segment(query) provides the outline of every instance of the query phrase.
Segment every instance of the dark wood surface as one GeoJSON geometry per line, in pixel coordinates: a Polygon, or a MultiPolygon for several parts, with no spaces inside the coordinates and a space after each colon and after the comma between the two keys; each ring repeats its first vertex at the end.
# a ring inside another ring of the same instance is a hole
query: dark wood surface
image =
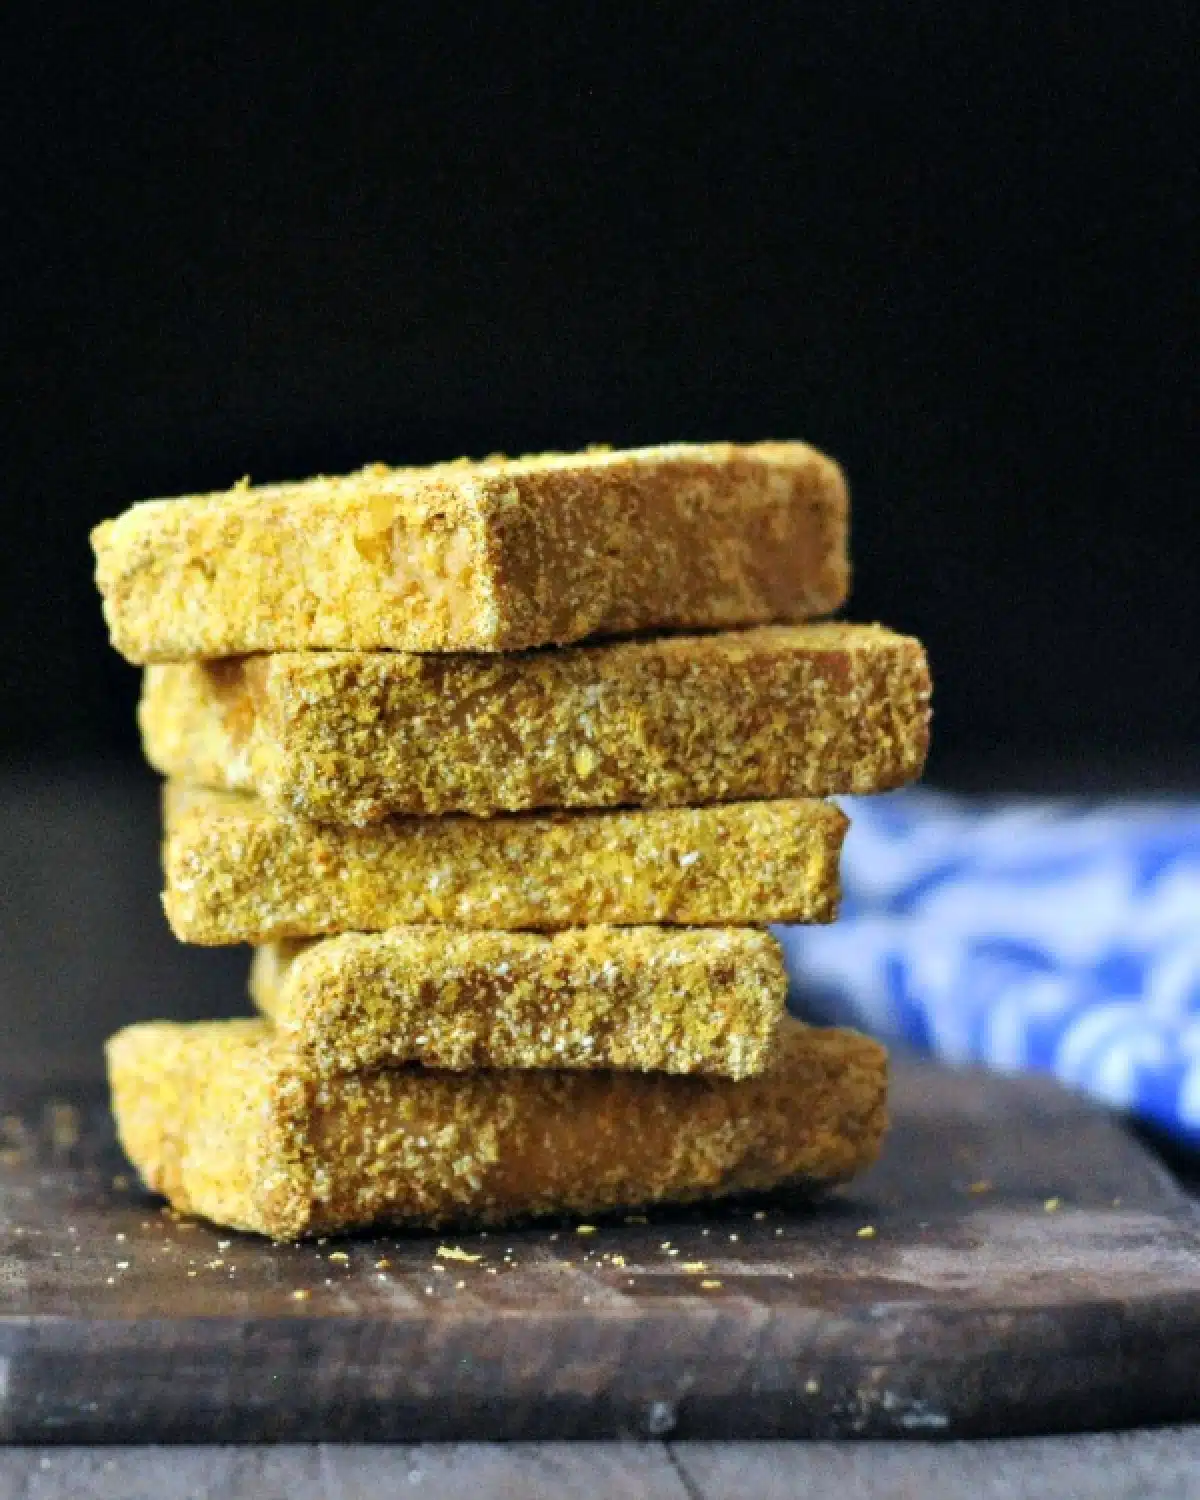
{"type": "Polygon", "coordinates": [[[6,1383],[0,1437],[21,1442],[677,1437],[989,1436],[1184,1420],[1200,1414],[1200,1240],[1192,1207],[1164,1171],[1112,1121],[1048,1084],[951,1073],[911,1063],[897,1069],[894,1132],[881,1165],[860,1184],[820,1207],[794,1201],[650,1215],[648,1224],[601,1220],[583,1237],[568,1224],[481,1235],[377,1237],[286,1247],[176,1219],[136,1189],[115,1149],[101,1088],[26,1080],[0,1085],[0,1359],[6,1383]]]}

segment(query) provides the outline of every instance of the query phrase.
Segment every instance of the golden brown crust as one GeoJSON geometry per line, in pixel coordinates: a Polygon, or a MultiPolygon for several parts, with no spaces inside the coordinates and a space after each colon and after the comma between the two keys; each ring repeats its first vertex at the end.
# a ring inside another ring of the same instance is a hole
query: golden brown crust
{"type": "Polygon", "coordinates": [[[449,1074],[412,1067],[322,1079],[308,1072],[264,1022],[217,1022],[186,1025],[159,1021],[130,1027],[109,1041],[108,1059],[115,1114],[123,1147],[149,1187],[166,1195],[178,1210],[283,1240],[375,1224],[493,1223],[543,1214],[600,1212],[654,1202],[702,1199],[796,1182],[819,1184],[846,1180],[875,1159],[886,1122],[886,1059],[882,1047],[856,1034],[786,1025],[772,1071],[746,1082],[653,1074],[528,1072],[449,1074]]]}
{"type": "Polygon", "coordinates": [[[785,1009],[787,980],[779,945],[765,932],[736,928],[587,927],[547,935],[411,926],[368,935],[348,934],[308,943],[271,945],[257,950],[250,980],[254,1000],[317,1073],[333,1074],[411,1062],[442,1069],[612,1069],[750,1077],[764,1072],[785,1009]]]}
{"type": "Polygon", "coordinates": [[[433,819],[393,818],[364,829],[333,827],[277,815],[255,798],[170,784],[165,788],[164,903],[173,932],[183,941],[204,944],[259,943],[420,923],[442,923],[462,928],[551,930],[602,923],[731,926],[832,921],[839,897],[838,860],[847,820],[834,804],[808,799],[689,808],[503,815],[490,819],[449,816],[433,819]]]}
{"type": "Polygon", "coordinates": [[[314,648],[507,651],[647,628],[707,628],[809,618],[838,608],[847,593],[845,480],[835,463],[802,443],[681,445],[398,469],[375,465],[353,475],[144,503],[94,529],[98,581],[115,647],[135,663],[314,648]]]}
{"type": "Polygon", "coordinates": [[[156,666],[146,672],[140,718],[147,757],[161,772],[199,784],[258,792],[272,808],[318,821],[366,825],[394,813],[437,814],[459,810],[479,815],[544,807],[671,806],[881,791],[918,776],[928,748],[930,682],[921,644],[873,625],[815,624],[688,637],[652,638],[512,656],[424,656],[390,653],[288,653],[223,662],[156,666]]]}

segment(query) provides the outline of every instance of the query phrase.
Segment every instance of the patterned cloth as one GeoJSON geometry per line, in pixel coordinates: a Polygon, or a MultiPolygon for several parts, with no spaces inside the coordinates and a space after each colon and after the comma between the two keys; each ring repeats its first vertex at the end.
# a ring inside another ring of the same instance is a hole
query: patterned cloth
{"type": "Polygon", "coordinates": [[[952,1062],[978,1062],[1002,1070],[1041,1069],[1200,1148],[1200,806],[1185,803],[1083,805],[1060,802],[979,803],[921,790],[868,799],[843,799],[852,824],[844,852],[842,918],[831,928],[777,927],[793,980],[793,1007],[801,1014],[902,1040],[952,1062]]]}

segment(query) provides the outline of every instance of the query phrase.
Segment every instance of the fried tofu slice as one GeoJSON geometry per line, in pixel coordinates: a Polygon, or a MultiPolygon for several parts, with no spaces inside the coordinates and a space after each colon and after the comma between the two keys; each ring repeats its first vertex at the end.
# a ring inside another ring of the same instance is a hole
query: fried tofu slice
{"type": "Polygon", "coordinates": [[[122,1145],[148,1188],[165,1195],[177,1210],[282,1240],[376,1225],[490,1224],[547,1214],[588,1214],[667,1201],[688,1201],[794,1184],[817,1186],[845,1181],[874,1161],[886,1123],[886,1058],[881,1046],[854,1033],[788,1024],[770,1072],[747,1082],[654,1074],[516,1071],[456,1074],[409,1067],[325,1078],[306,1070],[292,1048],[264,1021],[152,1022],[129,1027],[108,1042],[108,1061],[114,1111],[122,1145]]]}
{"type": "Polygon", "coordinates": [[[651,638],[511,656],[427,656],[393,653],[287,653],[215,662],[153,666],[145,674],[140,720],[146,755],[160,772],[198,785],[256,792],[274,810],[322,822],[364,826],[394,814],[491,813],[559,807],[672,806],[883,791],[915,778],[923,767],[929,739],[930,679],[921,643],[876,626],[816,624],[687,637],[651,638]]]}
{"type": "Polygon", "coordinates": [[[270,945],[257,950],[251,976],[251,997],[319,1073],[346,1072],[413,1061],[444,1069],[611,1069],[749,1077],[764,1072],[785,1013],[787,979],[779,944],[766,932],[734,928],[587,927],[548,935],[409,926],[367,935],[349,934],[306,943],[270,945]]]}
{"type": "Polygon", "coordinates": [[[93,530],[96,575],[115,648],[136,664],[290,650],[508,651],[648,628],[711,628],[811,618],[838,608],[847,591],[847,491],[836,463],[801,442],[742,445],[723,443],[453,462],[424,469],[371,466],[347,476],[254,487],[245,482],[224,493],[143,502],[93,530]]]}
{"type": "Polygon", "coordinates": [[[838,860],[848,820],[834,804],[808,798],[685,808],[504,815],[494,817],[391,818],[363,829],[322,825],[279,815],[256,798],[168,783],[164,792],[164,904],[171,928],[182,941],[207,945],[268,942],[427,923],[472,929],[551,930],[599,924],[721,926],[830,922],[836,914],[839,895],[838,860]]]}

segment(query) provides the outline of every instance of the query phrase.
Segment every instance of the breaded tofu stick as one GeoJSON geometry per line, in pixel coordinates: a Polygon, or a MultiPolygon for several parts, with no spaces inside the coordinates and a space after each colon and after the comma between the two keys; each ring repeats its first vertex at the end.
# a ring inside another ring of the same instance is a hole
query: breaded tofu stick
{"type": "Polygon", "coordinates": [[[746,926],[776,922],[813,923],[833,921],[839,896],[838,858],[848,820],[834,804],[808,799],[683,808],[386,820],[365,829],[336,828],[281,816],[255,798],[168,783],[165,789],[164,902],[171,928],[182,941],[203,944],[261,943],[341,932],[369,932],[403,924],[438,923],[469,929],[556,929],[605,923],[746,926]]]}
{"type": "Polygon", "coordinates": [[[874,626],[816,624],[687,637],[656,638],[511,656],[426,656],[392,653],[293,653],[151,667],[146,673],[140,717],[146,755],[159,771],[196,784],[257,792],[273,809],[324,822],[366,825],[391,814],[489,813],[546,807],[667,806],[881,791],[918,776],[928,745],[930,682],[921,643],[874,626]]]}
{"type": "Polygon", "coordinates": [[[810,1029],[789,1020],[770,1073],[746,1082],[652,1074],[515,1071],[456,1074],[409,1067],[325,1078],[306,1072],[293,1050],[264,1022],[153,1023],[131,1026],[109,1041],[107,1063],[121,1144],[146,1184],[181,1211],[283,1240],[373,1225],[489,1224],[537,1215],[599,1212],[657,1202],[703,1199],[786,1184],[820,1185],[847,1180],[875,1159],[886,1122],[886,1058],[881,1046],[852,1032],[810,1029]]]}
{"type": "Polygon", "coordinates": [[[787,979],[779,944],[766,932],[735,928],[591,927],[556,933],[463,932],[441,927],[401,927],[370,935],[348,934],[305,944],[272,945],[256,951],[250,989],[256,1003],[320,1073],[347,1072],[414,1061],[438,1068],[611,1069],[749,1077],[764,1072],[785,1011],[787,979]]]}
{"type": "Polygon", "coordinates": [[[444,464],[427,469],[392,469],[378,464],[347,476],[142,503],[94,529],[97,577],[114,646],[136,663],[315,648],[507,651],[647,628],[706,628],[811,618],[838,608],[847,593],[847,494],[839,466],[812,448],[794,443],[684,445],[444,464]]]}

